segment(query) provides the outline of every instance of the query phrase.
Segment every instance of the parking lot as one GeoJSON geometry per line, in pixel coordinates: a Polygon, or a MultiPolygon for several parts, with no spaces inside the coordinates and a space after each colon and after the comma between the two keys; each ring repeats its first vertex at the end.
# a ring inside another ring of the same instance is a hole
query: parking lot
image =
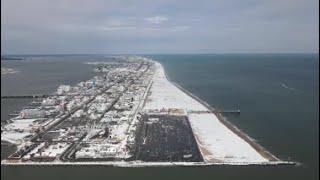
{"type": "Polygon", "coordinates": [[[136,143],[135,160],[152,161],[177,161],[196,162],[203,161],[202,157],[199,151],[190,126],[188,120],[186,116],[155,115],[144,115],[143,120],[140,126],[140,133],[137,134],[136,143]]]}

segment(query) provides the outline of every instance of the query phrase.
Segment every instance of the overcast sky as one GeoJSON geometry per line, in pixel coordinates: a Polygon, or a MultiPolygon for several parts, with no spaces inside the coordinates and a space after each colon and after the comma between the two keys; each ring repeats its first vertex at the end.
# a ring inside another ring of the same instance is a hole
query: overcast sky
{"type": "Polygon", "coordinates": [[[1,0],[1,54],[39,54],[78,53],[82,54],[93,53],[105,54],[116,53],[224,53],[314,53],[319,51],[319,15],[318,0],[1,0]]]}

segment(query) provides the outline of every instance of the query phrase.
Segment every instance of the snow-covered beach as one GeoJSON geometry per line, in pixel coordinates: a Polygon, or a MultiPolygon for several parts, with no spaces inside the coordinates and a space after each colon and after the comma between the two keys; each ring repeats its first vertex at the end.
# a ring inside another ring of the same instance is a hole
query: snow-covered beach
{"type": "MultiPolygon", "coordinates": [[[[214,113],[188,113],[189,120],[200,151],[205,162],[210,163],[218,162],[229,163],[253,163],[251,164],[271,162],[269,161],[271,160],[265,157],[243,139],[223,124],[214,113]]],[[[196,111],[210,111],[207,107],[181,90],[168,80],[166,77],[164,69],[161,64],[156,62],[156,67],[155,74],[153,78],[153,84],[151,88],[151,94],[148,98],[145,108],[146,110],[175,108],[187,110],[187,112],[196,111]]]]}

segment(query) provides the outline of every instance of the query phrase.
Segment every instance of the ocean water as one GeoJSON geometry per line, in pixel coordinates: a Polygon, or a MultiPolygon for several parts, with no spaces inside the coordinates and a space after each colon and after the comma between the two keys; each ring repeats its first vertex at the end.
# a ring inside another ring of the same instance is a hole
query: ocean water
{"type": "MultiPolygon", "coordinates": [[[[90,178],[119,179],[224,179],[236,178],[245,180],[250,179],[319,179],[319,111],[319,66],[318,55],[306,54],[240,54],[202,55],[145,55],[162,63],[170,79],[207,102],[215,108],[224,109],[241,109],[241,116],[227,116],[228,120],[247,133],[269,151],[284,160],[291,160],[300,162],[302,166],[231,166],[139,168],[91,167],[1,167],[1,177],[5,179],[71,179],[86,180],[90,178]]],[[[37,56],[25,61],[8,61],[0,63],[3,67],[16,68],[20,73],[1,76],[1,95],[48,93],[55,91],[59,84],[74,84],[82,80],[90,79],[93,75],[92,67],[82,62],[106,59],[103,55],[81,55],[76,56],[37,56]]],[[[1,100],[1,120],[6,119],[8,114],[20,109],[29,103],[25,100],[1,100]]],[[[1,159],[5,157],[14,149],[10,147],[1,147],[1,159]]]]}

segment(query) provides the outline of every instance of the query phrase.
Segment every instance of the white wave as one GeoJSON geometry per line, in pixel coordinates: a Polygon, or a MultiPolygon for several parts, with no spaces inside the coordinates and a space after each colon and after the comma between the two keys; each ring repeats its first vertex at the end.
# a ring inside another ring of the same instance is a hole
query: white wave
{"type": "Polygon", "coordinates": [[[17,73],[18,71],[11,68],[3,68],[2,66],[1,71],[1,75],[10,74],[17,73]]]}
{"type": "Polygon", "coordinates": [[[281,87],[282,87],[289,90],[293,91],[297,91],[297,89],[290,87],[283,83],[281,83],[281,87]]]}

